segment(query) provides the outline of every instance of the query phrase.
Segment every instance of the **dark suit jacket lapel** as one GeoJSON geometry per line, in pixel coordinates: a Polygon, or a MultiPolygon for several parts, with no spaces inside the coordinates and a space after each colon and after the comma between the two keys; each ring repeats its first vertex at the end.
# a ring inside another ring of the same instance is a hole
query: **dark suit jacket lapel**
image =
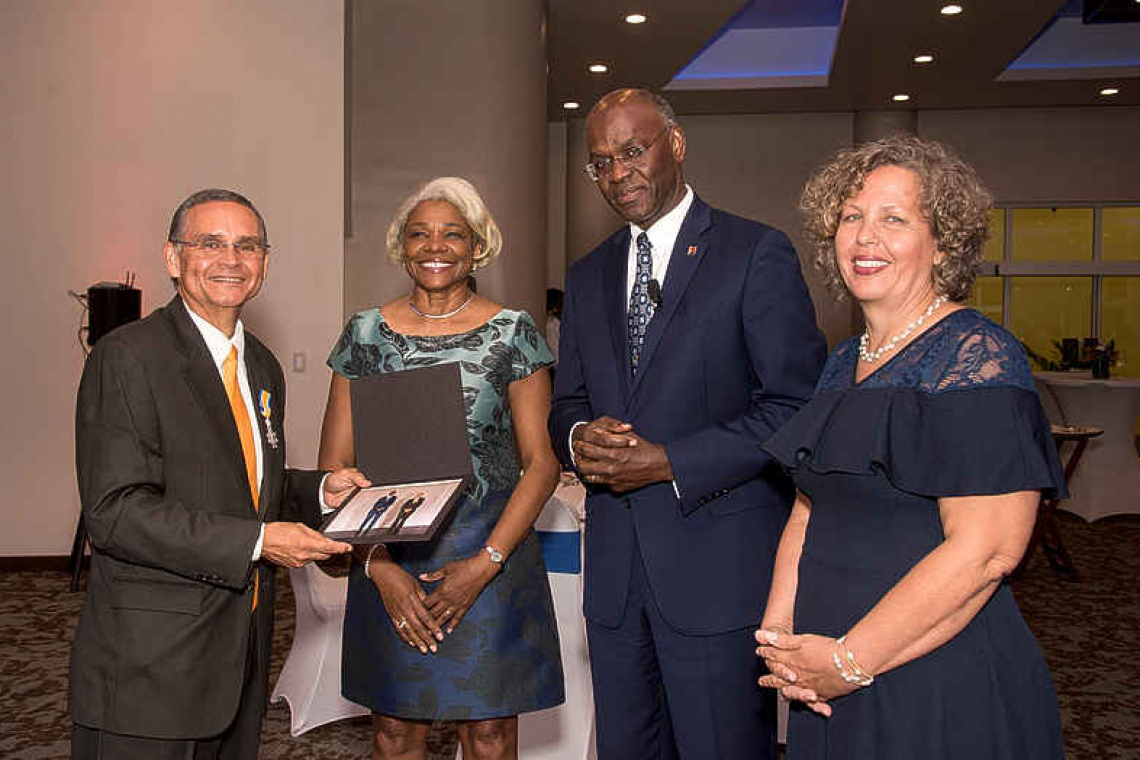
{"type": "Polygon", "coordinates": [[[711,225],[710,209],[699,197],[695,197],[679,232],[669,259],[662,295],[662,305],[654,314],[650,322],[642,350],[638,373],[633,382],[629,397],[631,403],[638,390],[646,369],[652,361],[656,350],[706,251],[709,241],[709,229],[711,225]]]}
{"type": "Polygon", "coordinates": [[[256,418],[260,433],[263,467],[263,474],[259,497],[259,516],[264,521],[271,506],[279,503],[281,479],[275,475],[283,469],[283,453],[282,428],[283,413],[281,391],[271,384],[272,373],[262,364],[260,353],[252,349],[250,337],[247,332],[245,353],[247,370],[256,418]],[[267,406],[269,413],[268,422],[263,410],[263,392],[268,393],[267,406]],[[274,431],[276,445],[270,441],[268,433],[270,428],[274,431]]]}
{"type": "Polygon", "coordinates": [[[615,365],[618,369],[621,398],[625,400],[629,391],[630,373],[630,360],[628,346],[628,333],[627,320],[628,298],[627,293],[628,253],[630,242],[630,232],[627,224],[613,239],[603,262],[603,281],[606,317],[603,317],[608,324],[614,353],[615,365]]]}
{"type": "MultiPolygon", "coordinates": [[[[201,334],[190,318],[180,298],[176,297],[163,309],[171,325],[178,349],[184,359],[181,370],[192,393],[218,440],[219,450],[223,456],[213,457],[213,466],[229,469],[243,493],[249,495],[249,485],[237,430],[221,378],[201,334]]],[[[253,510],[251,497],[248,503],[253,510]]]]}

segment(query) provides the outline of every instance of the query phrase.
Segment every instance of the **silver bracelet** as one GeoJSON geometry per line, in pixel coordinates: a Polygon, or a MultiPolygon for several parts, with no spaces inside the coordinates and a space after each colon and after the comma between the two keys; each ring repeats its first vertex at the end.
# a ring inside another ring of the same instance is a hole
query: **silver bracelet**
{"type": "Polygon", "coordinates": [[[381,544],[373,544],[366,556],[363,566],[363,574],[370,580],[372,580],[370,573],[370,563],[374,553],[381,544]]]}

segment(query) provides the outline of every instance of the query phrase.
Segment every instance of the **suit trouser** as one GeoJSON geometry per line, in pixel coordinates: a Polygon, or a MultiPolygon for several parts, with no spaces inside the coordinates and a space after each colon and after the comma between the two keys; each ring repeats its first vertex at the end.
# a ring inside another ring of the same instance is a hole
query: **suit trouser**
{"type": "MultiPolygon", "coordinates": [[[[72,723],[72,760],[257,760],[261,727],[268,699],[268,667],[272,627],[271,604],[259,604],[253,616],[242,691],[234,721],[219,736],[197,739],[162,739],[113,733],[72,723]]],[[[210,694],[202,694],[201,699],[210,699],[210,694]]]]}
{"type": "MultiPolygon", "coordinates": [[[[769,759],[775,757],[776,702],[774,692],[757,685],[762,665],[755,653],[754,627],[698,637],[678,633],[664,619],[654,599],[639,548],[635,539],[626,606],[621,623],[614,629],[586,622],[597,719],[597,745],[599,760],[665,760],[679,757],[689,760],[769,759]]],[[[709,583],[733,582],[709,570],[709,583]]]]}

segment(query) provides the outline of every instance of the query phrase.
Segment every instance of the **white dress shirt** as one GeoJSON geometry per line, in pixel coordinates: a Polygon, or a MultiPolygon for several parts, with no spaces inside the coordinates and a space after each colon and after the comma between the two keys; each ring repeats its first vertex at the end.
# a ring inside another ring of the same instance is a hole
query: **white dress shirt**
{"type": "Polygon", "coordinates": [[[692,204],[694,196],[690,186],[686,184],[684,197],[677,205],[653,224],[647,231],[634,224],[629,224],[631,235],[627,264],[626,295],[627,310],[636,277],[637,261],[637,237],[645,231],[651,245],[651,279],[655,279],[663,290],[670,257],[684,220],[692,204]]]}
{"type": "MultiPolygon", "coordinates": [[[[251,425],[254,442],[258,491],[260,494],[264,472],[264,468],[260,429],[255,414],[244,357],[245,342],[242,321],[238,320],[232,337],[228,337],[219,329],[197,314],[183,302],[188,314],[202,336],[220,377],[224,379],[222,366],[232,347],[237,347],[237,376],[239,388],[251,425]]],[[[260,557],[264,534],[264,523],[260,528],[258,540],[255,545],[252,560],[257,561],[260,557]]]]}

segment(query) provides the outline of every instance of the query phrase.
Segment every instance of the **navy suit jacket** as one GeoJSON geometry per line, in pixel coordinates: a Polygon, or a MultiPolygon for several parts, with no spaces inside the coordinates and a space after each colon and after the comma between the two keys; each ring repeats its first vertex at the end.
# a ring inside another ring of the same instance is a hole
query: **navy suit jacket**
{"type": "Polygon", "coordinates": [[[655,598],[665,619],[680,632],[695,635],[717,633],[758,624],[766,601],[775,551],[795,492],[790,480],[760,447],[811,395],[827,352],[795,252],[786,236],[773,228],[719,211],[695,197],[672,251],[659,307],[649,324],[637,376],[632,379],[626,339],[628,224],[568,270],[558,363],[549,429],[561,461],[571,464],[568,438],[574,424],[606,415],[629,422],[640,435],[666,447],[681,499],[670,483],[653,484],[625,494],[591,487],[586,505],[584,616],[602,626],[618,626],[624,612],[635,534],[655,598]]]}

